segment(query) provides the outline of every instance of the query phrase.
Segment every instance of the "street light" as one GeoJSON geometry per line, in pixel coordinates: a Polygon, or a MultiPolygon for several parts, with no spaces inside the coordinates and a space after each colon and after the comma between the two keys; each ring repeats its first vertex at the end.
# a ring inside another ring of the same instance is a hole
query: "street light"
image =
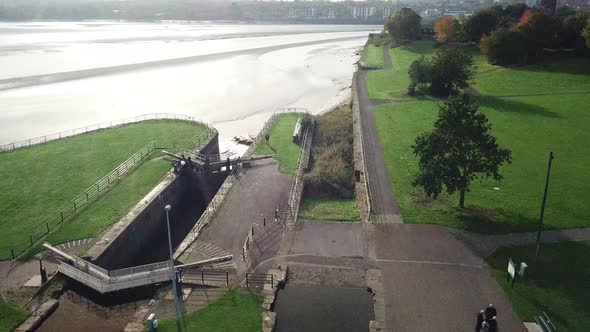
{"type": "Polygon", "coordinates": [[[167,228],[168,234],[169,254],[171,274],[172,280],[174,300],[176,316],[177,328],[178,331],[181,331],[180,316],[180,305],[178,297],[177,287],[173,256],[171,238],[171,232],[169,218],[169,212],[171,209],[171,205],[165,205],[167,228]]]}

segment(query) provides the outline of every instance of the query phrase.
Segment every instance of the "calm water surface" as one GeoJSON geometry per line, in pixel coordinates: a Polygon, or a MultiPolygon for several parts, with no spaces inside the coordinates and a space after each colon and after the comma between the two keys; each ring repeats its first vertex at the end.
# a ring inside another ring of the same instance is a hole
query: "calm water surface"
{"type": "Polygon", "coordinates": [[[314,113],[325,111],[348,97],[354,65],[358,58],[355,53],[365,42],[368,34],[379,29],[374,26],[279,25],[230,25],[174,22],[152,23],[75,22],[69,23],[0,23],[0,144],[93,124],[155,112],[186,114],[217,126],[224,141],[236,135],[255,135],[273,110],[282,107],[303,107],[314,113]]]}

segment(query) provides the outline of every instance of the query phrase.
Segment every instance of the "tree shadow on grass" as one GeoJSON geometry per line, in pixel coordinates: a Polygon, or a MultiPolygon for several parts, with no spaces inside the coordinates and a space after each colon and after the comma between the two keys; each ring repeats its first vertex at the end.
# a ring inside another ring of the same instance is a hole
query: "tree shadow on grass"
{"type": "Polygon", "coordinates": [[[587,331],[590,326],[590,316],[575,316],[590,307],[590,260],[586,259],[590,256],[590,242],[564,242],[552,244],[543,244],[540,249],[539,258],[535,261],[535,245],[499,248],[493,255],[488,258],[488,263],[497,270],[505,270],[506,263],[510,257],[516,262],[527,262],[529,266],[525,280],[517,280],[515,286],[508,291],[532,305],[539,311],[532,314],[539,314],[543,311],[547,312],[551,319],[558,322],[559,327],[565,330],[578,331],[587,331]],[[567,314],[567,308],[560,308],[558,304],[571,301],[573,308],[578,308],[578,312],[567,314]],[[550,289],[558,291],[548,294],[544,291],[550,289]],[[555,299],[555,303],[551,301],[555,299]]]}
{"type": "Polygon", "coordinates": [[[559,118],[562,116],[555,112],[549,110],[541,106],[527,103],[507,98],[502,98],[491,96],[485,96],[477,98],[477,100],[480,105],[484,107],[489,108],[495,111],[507,113],[514,113],[532,116],[540,116],[552,118],[559,118]]]}
{"type": "Polygon", "coordinates": [[[521,66],[513,66],[507,67],[513,70],[531,72],[561,73],[575,75],[590,75],[590,64],[587,57],[571,55],[561,55],[550,56],[539,62],[531,65],[521,66]]]}

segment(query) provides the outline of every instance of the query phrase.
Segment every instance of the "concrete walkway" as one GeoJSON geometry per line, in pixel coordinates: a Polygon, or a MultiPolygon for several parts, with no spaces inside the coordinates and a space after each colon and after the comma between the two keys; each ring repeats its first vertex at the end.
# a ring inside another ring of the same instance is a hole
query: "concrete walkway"
{"type": "Polygon", "coordinates": [[[383,47],[384,59],[384,69],[392,69],[392,63],[391,58],[389,52],[389,47],[388,45],[384,45],[383,47]]]}
{"type": "Polygon", "coordinates": [[[292,179],[292,175],[278,172],[278,163],[272,159],[253,162],[252,167],[240,170],[238,181],[231,190],[214,220],[204,229],[199,237],[199,241],[210,243],[232,254],[238,270],[238,275],[246,271],[246,266],[242,259],[242,249],[246,238],[252,226],[262,222],[263,218],[267,218],[268,232],[262,233],[255,230],[254,245],[258,250],[254,258],[260,261],[273,256],[277,253],[282,233],[273,224],[275,209],[280,206],[286,206],[292,179]]]}
{"type": "Polygon", "coordinates": [[[372,199],[373,211],[377,215],[377,219],[382,221],[401,222],[400,210],[395,200],[390,178],[387,172],[382,150],[378,137],[373,114],[373,105],[368,96],[365,83],[366,71],[359,71],[355,77],[354,87],[357,91],[357,95],[360,108],[360,116],[361,126],[365,155],[365,161],[367,170],[369,191],[372,199]]]}

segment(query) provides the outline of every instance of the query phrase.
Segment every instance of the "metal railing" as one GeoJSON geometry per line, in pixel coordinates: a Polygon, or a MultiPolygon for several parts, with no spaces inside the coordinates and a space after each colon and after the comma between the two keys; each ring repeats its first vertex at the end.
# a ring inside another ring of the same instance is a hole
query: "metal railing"
{"type": "Polygon", "coordinates": [[[111,277],[118,277],[128,275],[145,272],[161,269],[170,269],[170,262],[168,261],[163,262],[148,264],[137,266],[108,271],[108,275],[111,277]]]}
{"type": "Polygon", "coordinates": [[[203,270],[201,269],[181,269],[181,279],[183,283],[187,283],[191,284],[207,286],[222,286],[229,287],[230,277],[228,271],[203,270]]]}
{"type": "Polygon", "coordinates": [[[308,110],[304,108],[282,108],[275,111],[271,116],[264,124],[262,129],[261,129],[256,137],[252,139],[252,143],[249,147],[244,154],[245,157],[251,155],[255,150],[259,142],[264,139],[266,135],[269,131],[272,126],[274,120],[279,116],[284,114],[293,113],[298,113],[309,114],[308,110]]]}
{"type": "Polygon", "coordinates": [[[177,249],[174,255],[174,259],[178,259],[197,238],[203,227],[209,223],[215,216],[219,210],[226,196],[236,181],[237,183],[240,164],[237,164],[232,167],[230,174],[226,178],[210,202],[185,239],[177,249]]]}
{"type": "Polygon", "coordinates": [[[17,257],[26,252],[53,230],[76,215],[92,201],[104,193],[123,176],[143,162],[156,148],[155,143],[151,142],[137,152],[109,173],[89,187],[77,196],[52,219],[45,222],[45,226],[33,233],[29,234],[29,238],[17,244],[11,248],[10,254],[13,260],[17,257]]]}
{"type": "MultiPolygon", "coordinates": [[[[193,123],[205,126],[207,129],[209,138],[217,133],[217,130],[206,123],[195,119],[194,117],[180,114],[162,113],[150,113],[135,117],[100,123],[74,129],[37,137],[31,138],[16,142],[0,145],[0,152],[7,152],[17,150],[17,149],[30,147],[34,145],[43,144],[55,140],[78,135],[129,124],[152,120],[177,120],[193,122],[193,123]]],[[[194,143],[195,147],[201,145],[198,143],[194,143]]]]}
{"type": "Polygon", "coordinates": [[[315,124],[315,120],[312,120],[309,126],[305,129],[304,138],[296,172],[293,178],[288,200],[288,205],[293,223],[297,221],[300,203],[304,185],[304,178],[303,178],[305,171],[308,167],[309,163],[309,156],[310,154],[315,124]]]}
{"type": "Polygon", "coordinates": [[[274,289],[274,278],[272,274],[262,274],[250,273],[246,273],[245,282],[246,288],[248,288],[263,289],[266,284],[270,284],[272,289],[274,289]]]}
{"type": "Polygon", "coordinates": [[[367,208],[367,217],[369,221],[372,219],[371,215],[373,211],[373,198],[370,191],[371,186],[370,185],[366,162],[365,155],[366,157],[366,149],[364,141],[363,134],[362,121],[360,113],[360,108],[357,95],[356,87],[356,83],[358,72],[355,72],[354,76],[353,81],[355,85],[352,90],[352,99],[353,103],[352,107],[353,113],[353,124],[356,124],[358,135],[354,136],[357,136],[360,143],[360,158],[362,165],[363,176],[364,180],[365,192],[365,197],[367,208]]]}

